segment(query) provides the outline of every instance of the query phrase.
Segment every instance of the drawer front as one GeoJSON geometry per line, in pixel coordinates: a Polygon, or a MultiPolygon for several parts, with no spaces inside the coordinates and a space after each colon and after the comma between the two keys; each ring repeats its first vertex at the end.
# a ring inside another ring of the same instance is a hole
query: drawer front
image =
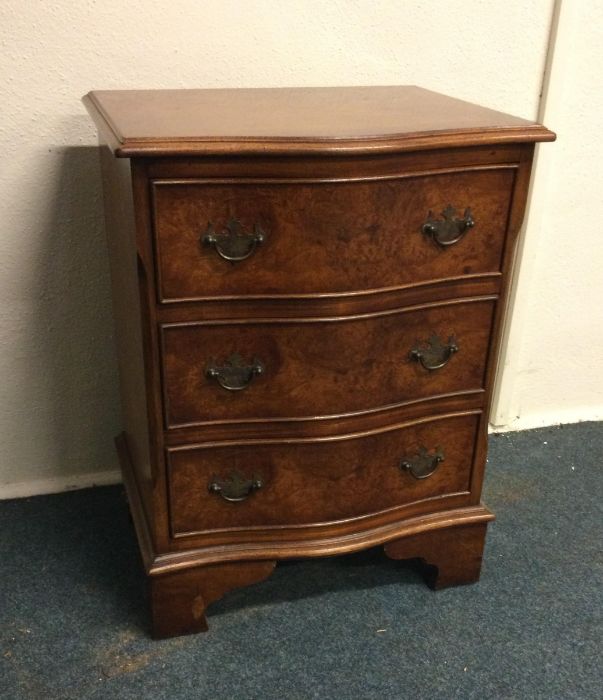
{"type": "Polygon", "coordinates": [[[435,419],[408,426],[386,428],[371,435],[361,434],[336,437],[323,441],[296,441],[218,446],[213,445],[168,450],[168,471],[172,535],[177,537],[205,532],[246,528],[297,527],[344,521],[380,513],[423,500],[467,493],[470,489],[470,479],[479,415],[472,414],[435,419]]]}
{"type": "Polygon", "coordinates": [[[510,166],[493,169],[372,181],[304,183],[288,181],[277,184],[271,182],[187,181],[153,181],[154,222],[158,263],[158,295],[163,302],[221,297],[265,297],[329,295],[399,287],[459,276],[499,272],[515,169],[510,166]],[[452,208],[445,216],[441,214],[450,204],[452,208]]]}
{"type": "Polygon", "coordinates": [[[415,310],[398,310],[347,318],[305,322],[284,320],[235,323],[202,323],[162,326],[165,424],[172,428],[208,422],[311,418],[369,411],[407,401],[456,392],[482,390],[495,305],[494,298],[479,298],[458,303],[445,303],[415,310]]]}

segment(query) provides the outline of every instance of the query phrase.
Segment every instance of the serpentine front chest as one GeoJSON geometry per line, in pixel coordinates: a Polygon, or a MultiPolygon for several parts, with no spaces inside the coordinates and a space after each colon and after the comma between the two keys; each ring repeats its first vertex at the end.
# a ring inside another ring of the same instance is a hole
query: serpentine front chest
{"type": "Polygon", "coordinates": [[[124,422],[117,444],[133,518],[149,580],[154,635],[161,637],[206,629],[205,608],[229,590],[267,577],[280,559],[334,555],[379,545],[394,559],[422,558],[434,587],[473,582],[479,577],[486,528],[493,515],[480,501],[486,455],[488,414],[513,255],[524,211],[535,142],[552,140],[555,135],[540,125],[414,87],[92,92],[83,100],[99,128],[124,422]]]}

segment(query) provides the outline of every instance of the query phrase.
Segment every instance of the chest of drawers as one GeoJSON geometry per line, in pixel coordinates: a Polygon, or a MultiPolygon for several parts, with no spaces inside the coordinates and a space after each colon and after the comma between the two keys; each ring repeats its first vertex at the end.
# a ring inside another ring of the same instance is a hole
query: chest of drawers
{"type": "Polygon", "coordinates": [[[552,140],[555,135],[540,125],[414,87],[92,92],[83,100],[99,129],[122,401],[124,431],[116,441],[133,518],[150,586],[153,631],[157,638],[206,629],[205,608],[228,591],[266,578],[280,559],[334,555],[381,545],[392,559],[422,558],[429,584],[438,587],[473,582],[479,577],[486,527],[494,515],[479,501],[486,457],[488,411],[515,246],[524,210],[535,142],[552,140]]]}

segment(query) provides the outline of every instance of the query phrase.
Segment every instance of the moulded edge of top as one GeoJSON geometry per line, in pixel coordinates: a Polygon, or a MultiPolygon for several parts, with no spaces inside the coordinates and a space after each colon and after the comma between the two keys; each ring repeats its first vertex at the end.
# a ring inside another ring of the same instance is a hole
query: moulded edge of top
{"type": "Polygon", "coordinates": [[[351,156],[451,148],[520,143],[550,142],[556,140],[556,134],[540,124],[528,122],[524,125],[508,127],[482,127],[413,132],[373,136],[345,137],[238,137],[234,136],[201,138],[183,137],[173,137],[166,139],[149,137],[139,138],[130,138],[121,136],[91,92],[81,99],[115,156],[123,158],[175,156],[278,155],[294,156],[315,155],[351,156]]]}

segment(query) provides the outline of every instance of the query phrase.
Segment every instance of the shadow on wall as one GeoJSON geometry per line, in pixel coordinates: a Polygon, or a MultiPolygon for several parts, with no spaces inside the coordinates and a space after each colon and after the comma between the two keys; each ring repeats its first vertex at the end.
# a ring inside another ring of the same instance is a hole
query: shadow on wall
{"type": "Polygon", "coordinates": [[[114,350],[108,258],[105,240],[98,147],[68,147],[55,152],[59,159],[55,193],[49,199],[49,208],[35,275],[38,297],[35,339],[44,345],[39,364],[40,372],[48,372],[39,384],[46,388],[47,413],[51,459],[48,476],[56,476],[117,470],[112,438],[119,432],[120,418],[117,369],[114,350]]]}

